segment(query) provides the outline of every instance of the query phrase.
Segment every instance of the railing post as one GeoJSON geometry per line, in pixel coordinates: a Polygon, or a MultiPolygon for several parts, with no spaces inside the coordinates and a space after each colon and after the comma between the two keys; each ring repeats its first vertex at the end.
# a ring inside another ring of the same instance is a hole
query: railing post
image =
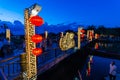
{"type": "Polygon", "coordinates": [[[8,63],[8,78],[10,75],[10,65],[8,63]]]}
{"type": "Polygon", "coordinates": [[[14,66],[14,62],[13,65],[13,74],[14,72],[14,68],[15,70],[14,66]]]}
{"type": "Polygon", "coordinates": [[[27,68],[26,70],[26,53],[24,53],[20,55],[20,60],[21,58],[20,62],[21,70],[22,72],[26,72],[27,68]]]}

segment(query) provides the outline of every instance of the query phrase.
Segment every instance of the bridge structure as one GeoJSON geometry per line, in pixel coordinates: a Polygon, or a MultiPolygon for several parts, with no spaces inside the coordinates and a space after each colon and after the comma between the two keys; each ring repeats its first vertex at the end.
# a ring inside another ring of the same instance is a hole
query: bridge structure
{"type": "MultiPolygon", "coordinates": [[[[25,26],[26,36],[25,34],[26,38],[26,52],[22,52],[22,54],[20,55],[11,57],[6,59],[0,60],[0,79],[3,80],[26,80],[28,77],[28,80],[36,80],[37,76],[38,75],[48,70],[52,67],[57,64],[64,59],[75,53],[75,49],[73,48],[63,51],[58,47],[54,48],[50,48],[50,50],[48,47],[48,50],[43,52],[42,55],[38,56],[35,56],[33,55],[31,50],[35,48],[35,43],[31,42],[30,40],[31,36],[35,34],[34,27],[35,26],[30,23],[28,17],[29,19],[29,14],[28,14],[29,12],[27,8],[25,11],[25,26]],[[27,72],[26,70],[27,68],[27,72]],[[34,75],[31,75],[32,74],[34,75]]],[[[107,58],[108,54],[110,57],[111,53],[107,54],[104,52],[102,52],[98,50],[93,49],[93,48],[95,44],[97,42],[90,38],[90,42],[88,41],[81,43],[81,45],[78,44],[79,48],[82,47],[80,48],[85,48],[91,52],[93,52],[89,54],[96,55],[98,55],[103,56],[101,55],[106,55],[107,58]],[[95,54],[95,53],[99,53],[100,54],[95,54]]],[[[119,56],[120,56],[120,54],[113,54],[111,55],[119,56]]],[[[79,39],[78,41],[80,41],[79,39]]],[[[92,32],[93,34],[93,31],[92,32]]]]}
{"type": "MultiPolygon", "coordinates": [[[[24,73],[24,69],[27,64],[28,63],[24,63],[24,62],[26,59],[24,55],[27,55],[23,53],[21,55],[12,57],[6,59],[0,60],[0,69],[1,73],[0,71],[1,75],[0,73],[1,77],[0,78],[2,78],[2,80],[19,80],[17,79],[22,80],[19,78],[24,76],[23,71],[24,73]],[[21,59],[22,56],[22,61],[21,59]]],[[[45,52],[40,56],[37,57],[37,62],[36,60],[37,66],[37,75],[42,73],[49,69],[53,66],[58,63],[62,60],[67,57],[71,54],[72,54],[74,50],[72,49],[71,49],[67,51],[61,51],[60,48],[55,48],[50,50],[46,52],[45,52]]]]}
{"type": "MultiPolygon", "coordinates": [[[[15,56],[1,60],[0,61],[0,73],[1,77],[0,78],[3,80],[21,80],[21,78],[25,75],[23,74],[25,67],[26,64],[28,64],[23,62],[26,60],[25,54],[26,55],[24,52],[23,53],[17,56],[15,56]],[[21,59],[22,56],[22,61],[21,59]]],[[[77,54],[76,53],[74,48],[68,49],[70,50],[63,51],[58,47],[50,49],[46,50],[48,51],[43,52],[43,54],[35,58],[37,58],[36,62],[37,64],[37,74],[36,76],[43,73],[44,72],[48,70],[55,65],[58,64],[58,63],[71,55],[77,54]]],[[[87,54],[94,55],[103,57],[112,58],[119,59],[120,55],[120,54],[114,53],[110,53],[110,52],[108,53],[104,51],[99,51],[101,50],[97,49],[90,48],[92,44],[92,48],[93,47],[95,46],[95,42],[97,41],[92,41],[94,42],[90,42],[82,43],[81,45],[82,47],[80,48],[86,48],[90,53],[87,54]]],[[[30,80],[32,80],[31,78],[30,80]]]]}

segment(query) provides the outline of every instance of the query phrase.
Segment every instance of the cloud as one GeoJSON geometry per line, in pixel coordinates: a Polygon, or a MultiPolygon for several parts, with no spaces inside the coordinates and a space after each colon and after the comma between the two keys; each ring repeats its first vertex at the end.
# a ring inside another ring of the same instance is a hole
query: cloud
{"type": "Polygon", "coordinates": [[[22,22],[23,24],[24,20],[24,16],[21,15],[14,12],[12,12],[8,10],[2,9],[0,7],[0,12],[1,10],[0,15],[0,20],[4,21],[8,21],[13,22],[16,20],[18,20],[22,22]]]}

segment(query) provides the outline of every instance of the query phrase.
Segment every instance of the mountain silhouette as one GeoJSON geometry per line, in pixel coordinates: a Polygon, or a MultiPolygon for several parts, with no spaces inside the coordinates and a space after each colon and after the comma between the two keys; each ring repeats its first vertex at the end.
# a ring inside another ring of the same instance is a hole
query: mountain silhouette
{"type": "MultiPolygon", "coordinates": [[[[77,31],[78,27],[83,26],[81,25],[80,25],[74,22],[73,23],[69,23],[65,24],[63,23],[55,25],[48,25],[48,24],[46,21],[42,26],[36,27],[36,33],[39,34],[44,33],[46,31],[56,33],[63,32],[67,30],[70,30],[77,31]]],[[[23,23],[18,20],[15,20],[13,23],[9,21],[1,21],[0,19],[0,33],[3,33],[1,32],[5,33],[5,29],[9,28],[10,29],[12,34],[15,35],[24,35],[25,34],[24,25],[23,23]]]]}

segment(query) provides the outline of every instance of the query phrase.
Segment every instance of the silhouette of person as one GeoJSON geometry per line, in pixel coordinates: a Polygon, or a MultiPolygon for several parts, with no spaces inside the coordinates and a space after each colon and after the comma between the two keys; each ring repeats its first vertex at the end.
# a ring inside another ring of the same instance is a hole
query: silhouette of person
{"type": "Polygon", "coordinates": [[[115,64],[115,61],[112,61],[110,64],[110,69],[109,74],[110,80],[116,80],[116,75],[117,71],[116,73],[117,67],[115,64]]]}

